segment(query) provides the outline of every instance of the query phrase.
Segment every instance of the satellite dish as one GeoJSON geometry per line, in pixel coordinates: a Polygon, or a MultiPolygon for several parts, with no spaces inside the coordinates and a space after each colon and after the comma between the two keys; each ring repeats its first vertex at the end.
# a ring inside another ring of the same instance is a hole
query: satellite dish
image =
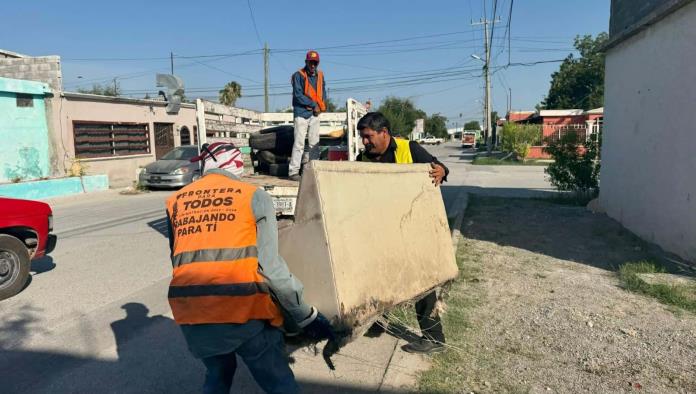
{"type": "Polygon", "coordinates": [[[156,86],[166,88],[159,91],[159,95],[163,96],[167,104],[165,111],[169,114],[178,114],[184,91],[184,84],[180,77],[169,74],[156,74],[156,86]]]}

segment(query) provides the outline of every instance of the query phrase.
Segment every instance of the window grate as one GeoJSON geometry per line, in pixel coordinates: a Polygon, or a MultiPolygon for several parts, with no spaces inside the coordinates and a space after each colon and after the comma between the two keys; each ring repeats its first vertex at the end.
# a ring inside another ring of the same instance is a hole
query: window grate
{"type": "Polygon", "coordinates": [[[129,155],[146,154],[151,152],[149,128],[148,124],[144,123],[140,124],[126,123],[92,122],[85,122],[73,121],[75,149],[75,155],[79,158],[87,158],[121,156],[129,155]]]}

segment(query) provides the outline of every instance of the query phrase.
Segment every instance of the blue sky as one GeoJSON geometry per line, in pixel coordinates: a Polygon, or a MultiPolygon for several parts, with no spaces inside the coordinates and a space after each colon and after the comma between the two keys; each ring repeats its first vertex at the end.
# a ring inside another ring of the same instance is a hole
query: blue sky
{"type": "MultiPolygon", "coordinates": [[[[319,49],[330,95],[338,104],[350,96],[362,100],[371,99],[377,104],[387,96],[410,97],[429,114],[438,112],[447,116],[452,124],[482,117],[483,80],[479,62],[470,56],[483,53],[482,27],[470,24],[483,16],[484,0],[432,1],[343,1],[305,2],[246,0],[214,1],[62,1],[35,0],[9,2],[3,5],[3,27],[0,31],[0,48],[32,55],[61,55],[65,90],[75,90],[78,86],[89,87],[93,82],[108,83],[115,77],[126,94],[136,97],[155,91],[155,72],[169,73],[169,51],[175,54],[175,74],[183,78],[189,98],[200,96],[213,97],[226,82],[235,80],[242,84],[244,97],[238,101],[238,106],[262,110],[263,57],[260,49],[265,41],[271,49],[270,76],[272,111],[290,105],[289,82],[291,73],[303,65],[304,52],[311,48],[319,49]],[[252,21],[250,6],[256,23],[256,30],[252,21]]],[[[608,29],[609,0],[514,0],[510,29],[510,56],[508,52],[506,30],[511,0],[497,0],[497,15],[501,20],[493,32],[493,66],[561,59],[571,52],[573,37],[579,34],[595,34],[608,29]]],[[[551,73],[558,68],[558,63],[500,68],[492,77],[494,110],[505,112],[508,88],[512,89],[512,109],[531,109],[547,94],[551,73]]],[[[486,0],[487,17],[492,18],[494,0],[486,0]]]]}

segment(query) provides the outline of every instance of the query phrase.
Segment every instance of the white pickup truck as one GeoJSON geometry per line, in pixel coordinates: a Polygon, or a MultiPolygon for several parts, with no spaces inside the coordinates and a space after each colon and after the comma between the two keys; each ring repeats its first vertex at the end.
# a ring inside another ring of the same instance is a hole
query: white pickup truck
{"type": "MultiPolygon", "coordinates": [[[[245,166],[250,169],[244,173],[243,180],[264,189],[272,196],[276,213],[280,216],[294,216],[296,202],[299,189],[299,182],[292,181],[280,176],[253,173],[249,154],[248,139],[250,133],[257,133],[264,129],[280,125],[292,124],[292,113],[267,113],[232,107],[204,100],[198,99],[196,103],[197,107],[197,126],[199,149],[203,143],[219,141],[231,142],[240,147],[246,147],[245,158],[245,166]]],[[[319,134],[340,128],[345,129],[345,137],[342,141],[340,149],[347,150],[347,160],[354,161],[363,147],[357,128],[357,122],[367,111],[366,106],[354,99],[348,98],[346,105],[347,111],[336,113],[322,113],[319,118],[321,123],[326,123],[327,127],[323,127],[319,134]]]]}
{"type": "Polygon", "coordinates": [[[426,145],[438,145],[445,142],[443,138],[439,138],[432,136],[425,136],[427,137],[421,139],[417,141],[419,144],[426,145]]]}

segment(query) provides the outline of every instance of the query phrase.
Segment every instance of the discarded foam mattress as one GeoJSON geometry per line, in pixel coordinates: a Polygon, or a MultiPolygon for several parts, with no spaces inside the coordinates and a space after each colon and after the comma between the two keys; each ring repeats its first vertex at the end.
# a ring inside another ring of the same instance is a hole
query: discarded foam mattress
{"type": "Polygon", "coordinates": [[[455,278],[458,272],[440,188],[433,185],[428,175],[429,165],[423,164],[404,165],[346,162],[312,161],[307,167],[302,178],[293,225],[281,229],[279,233],[280,253],[286,260],[292,273],[304,283],[306,301],[316,307],[343,330],[358,334],[377,318],[392,307],[420,296],[432,289],[455,278]]]}

